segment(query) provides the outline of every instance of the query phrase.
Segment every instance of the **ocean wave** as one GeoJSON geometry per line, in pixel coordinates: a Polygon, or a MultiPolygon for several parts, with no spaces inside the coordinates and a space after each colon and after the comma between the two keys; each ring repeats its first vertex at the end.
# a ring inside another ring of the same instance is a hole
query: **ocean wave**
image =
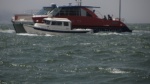
{"type": "Polygon", "coordinates": [[[34,66],[23,64],[18,64],[12,63],[11,66],[16,67],[21,67],[24,68],[22,67],[27,68],[32,68],[34,66]]]}
{"type": "Polygon", "coordinates": [[[80,45],[91,45],[93,43],[80,43],[80,45]]]}
{"type": "Polygon", "coordinates": [[[13,30],[0,30],[1,33],[15,33],[15,31],[13,30]]]}
{"type": "Polygon", "coordinates": [[[106,72],[113,74],[120,74],[131,73],[129,71],[125,71],[120,69],[114,68],[106,68],[98,67],[98,70],[106,72]]]}
{"type": "Polygon", "coordinates": [[[16,35],[25,36],[45,36],[50,37],[55,35],[45,34],[47,35],[43,35],[33,34],[23,33],[19,33],[16,35]]]}
{"type": "Polygon", "coordinates": [[[105,35],[103,36],[108,35],[127,35],[125,33],[121,33],[113,32],[101,32],[93,34],[96,35],[105,35]]]}
{"type": "Polygon", "coordinates": [[[77,67],[73,69],[65,69],[62,71],[67,72],[72,72],[70,73],[74,72],[73,73],[79,72],[83,72],[87,73],[85,72],[89,73],[92,72],[90,73],[97,72],[104,73],[117,74],[124,74],[131,73],[129,71],[125,71],[120,69],[115,68],[111,68],[97,67],[88,67],[80,68],[82,67],[78,68],[77,67]]]}
{"type": "Polygon", "coordinates": [[[133,30],[133,33],[150,33],[150,31],[144,30],[133,30]]]}
{"type": "Polygon", "coordinates": [[[114,68],[107,68],[106,71],[107,71],[114,74],[120,74],[129,73],[129,72],[118,69],[114,68]]]}

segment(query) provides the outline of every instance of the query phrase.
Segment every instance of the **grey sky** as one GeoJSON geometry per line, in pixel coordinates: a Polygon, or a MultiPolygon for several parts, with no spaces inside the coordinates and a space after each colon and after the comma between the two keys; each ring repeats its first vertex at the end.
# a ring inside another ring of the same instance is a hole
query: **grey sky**
{"type": "MultiPolygon", "coordinates": [[[[68,3],[72,3],[73,5],[77,4],[75,2],[75,0],[0,0],[0,13],[2,13],[4,11],[10,11],[14,13],[24,13],[24,11],[29,10],[33,10],[40,9],[44,6],[50,6],[51,3],[56,3],[58,5],[68,5],[68,3]]],[[[126,22],[129,23],[150,23],[150,0],[122,0],[122,18],[125,18],[126,22]]],[[[119,4],[119,0],[83,0],[83,5],[98,6],[102,7],[101,8],[97,10],[103,15],[105,15],[110,14],[115,16],[113,17],[117,17],[119,16],[118,14],[119,8],[118,10],[119,4]]]]}

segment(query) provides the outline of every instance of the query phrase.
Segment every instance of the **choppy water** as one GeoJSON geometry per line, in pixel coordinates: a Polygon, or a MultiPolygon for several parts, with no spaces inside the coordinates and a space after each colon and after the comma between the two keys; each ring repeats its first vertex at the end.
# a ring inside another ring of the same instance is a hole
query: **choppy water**
{"type": "Polygon", "coordinates": [[[150,28],[150,24],[131,24],[127,26],[134,30],[133,33],[120,33],[106,32],[102,32],[95,34],[72,34],[61,36],[53,36],[51,35],[41,36],[30,34],[16,34],[13,29],[12,25],[8,25],[0,25],[0,84],[150,84],[150,28]]]}

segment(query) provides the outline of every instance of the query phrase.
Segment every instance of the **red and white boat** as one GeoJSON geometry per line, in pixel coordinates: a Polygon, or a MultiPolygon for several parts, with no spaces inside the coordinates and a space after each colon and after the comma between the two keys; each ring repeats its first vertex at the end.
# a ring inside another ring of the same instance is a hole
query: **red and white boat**
{"type": "MultiPolygon", "coordinates": [[[[106,16],[102,18],[98,17],[95,13],[95,8],[99,8],[101,7],[87,6],[81,6],[81,0],[75,0],[79,3],[78,4],[77,6],[72,6],[71,4],[67,6],[60,6],[56,8],[49,13],[50,17],[55,18],[66,18],[70,20],[72,24],[71,27],[73,29],[92,29],[94,33],[96,33],[100,31],[104,31],[121,32],[131,32],[133,31],[129,29],[120,19],[121,18],[117,19],[113,19],[109,14],[107,18],[106,17],[106,16]]],[[[35,24],[36,23],[43,23],[43,19],[45,18],[41,17],[35,17],[33,16],[32,18],[35,24]]]]}

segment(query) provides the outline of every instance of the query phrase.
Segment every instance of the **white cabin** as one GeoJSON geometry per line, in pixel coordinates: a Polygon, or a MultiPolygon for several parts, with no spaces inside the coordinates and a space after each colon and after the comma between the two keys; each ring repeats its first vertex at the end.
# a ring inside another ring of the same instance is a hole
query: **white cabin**
{"type": "Polygon", "coordinates": [[[71,30],[71,21],[69,19],[65,18],[44,18],[43,22],[45,23],[35,23],[34,27],[41,29],[48,30],[62,30],[60,31],[66,30],[64,31],[69,30],[67,31],[71,30]]]}

